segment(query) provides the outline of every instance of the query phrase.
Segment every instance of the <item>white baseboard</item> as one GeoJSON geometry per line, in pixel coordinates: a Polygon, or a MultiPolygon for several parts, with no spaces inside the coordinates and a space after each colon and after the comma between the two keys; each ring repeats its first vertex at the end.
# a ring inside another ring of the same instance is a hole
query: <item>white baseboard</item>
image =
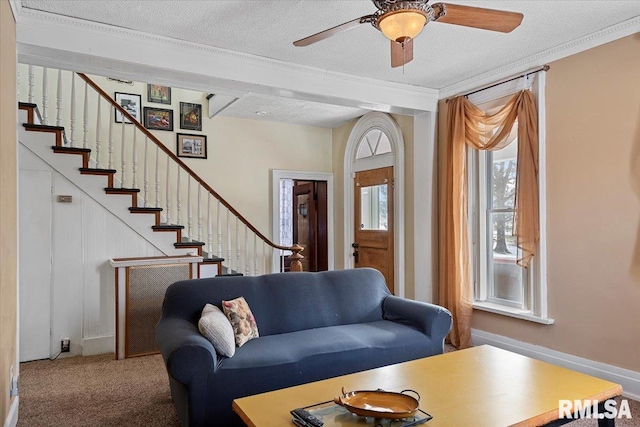
{"type": "Polygon", "coordinates": [[[106,336],[87,338],[83,339],[82,344],[82,356],[88,356],[109,353],[113,353],[115,350],[115,335],[110,335],[106,336]]]}
{"type": "Polygon", "coordinates": [[[472,338],[474,345],[481,345],[486,344],[539,360],[550,363],[619,384],[623,387],[623,396],[636,400],[640,400],[640,372],[633,371],[549,349],[544,347],[516,340],[503,336],[479,330],[472,329],[472,338]]]}
{"type": "Polygon", "coordinates": [[[4,427],[15,427],[17,426],[18,418],[19,400],[19,396],[16,396],[12,403],[8,414],[4,422],[4,427]]]}

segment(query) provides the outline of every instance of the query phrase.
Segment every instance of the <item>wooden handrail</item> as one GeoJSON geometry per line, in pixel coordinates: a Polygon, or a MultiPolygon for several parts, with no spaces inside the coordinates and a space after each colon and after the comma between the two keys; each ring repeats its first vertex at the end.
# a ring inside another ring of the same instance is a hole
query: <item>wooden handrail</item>
{"type": "Polygon", "coordinates": [[[103,90],[87,76],[83,73],[75,73],[81,78],[120,112],[157,146],[175,162],[187,172],[204,188],[208,191],[219,201],[246,226],[262,240],[271,247],[282,250],[290,250],[300,256],[296,260],[303,258],[300,254],[303,248],[297,245],[290,247],[279,245],[272,242],[259,231],[250,223],[221,196],[161,142],[152,134],[134,117],[114,100],[103,90]]]}

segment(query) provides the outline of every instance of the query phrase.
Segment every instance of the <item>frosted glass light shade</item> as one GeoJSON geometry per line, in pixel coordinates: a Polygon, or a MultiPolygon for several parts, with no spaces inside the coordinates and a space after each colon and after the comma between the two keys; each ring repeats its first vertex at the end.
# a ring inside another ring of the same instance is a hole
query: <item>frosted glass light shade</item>
{"type": "Polygon", "coordinates": [[[384,35],[391,40],[396,41],[407,37],[414,39],[423,29],[427,22],[427,18],[424,14],[414,11],[408,10],[404,10],[383,15],[378,25],[384,35]]]}

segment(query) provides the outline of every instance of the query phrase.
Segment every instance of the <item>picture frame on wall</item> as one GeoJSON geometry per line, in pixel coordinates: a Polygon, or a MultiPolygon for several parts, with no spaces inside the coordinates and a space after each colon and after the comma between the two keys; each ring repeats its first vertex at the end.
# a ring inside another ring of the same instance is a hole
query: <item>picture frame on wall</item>
{"type": "Polygon", "coordinates": [[[185,134],[177,133],[177,156],[180,157],[196,158],[207,159],[207,139],[206,135],[201,135],[185,134]]]}
{"type": "Polygon", "coordinates": [[[200,131],[202,130],[202,105],[200,104],[180,102],[180,128],[185,130],[200,131]]]}
{"type": "Polygon", "coordinates": [[[147,84],[147,98],[148,102],[164,104],[171,104],[171,88],[166,86],[151,84],[147,84]]]}
{"type": "Polygon", "coordinates": [[[173,110],[169,109],[165,109],[152,107],[144,107],[144,125],[146,129],[154,130],[173,131],[173,110]]]}
{"type": "MultiPolygon", "coordinates": [[[[115,92],[115,101],[137,120],[140,121],[141,119],[141,95],[127,93],[115,92]]],[[[122,123],[123,119],[125,119],[125,123],[130,124],[131,122],[129,119],[123,117],[123,114],[119,110],[114,108],[115,110],[115,123],[122,123]]]]}

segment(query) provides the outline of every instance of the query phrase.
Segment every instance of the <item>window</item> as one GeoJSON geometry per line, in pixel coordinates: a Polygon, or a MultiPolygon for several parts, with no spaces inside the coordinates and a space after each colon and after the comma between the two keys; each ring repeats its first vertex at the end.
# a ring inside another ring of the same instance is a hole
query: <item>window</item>
{"type": "MultiPolygon", "coordinates": [[[[540,198],[540,242],[537,251],[528,268],[524,269],[516,264],[518,253],[514,231],[514,214],[517,164],[517,138],[503,149],[492,151],[480,151],[469,148],[469,213],[472,247],[472,262],[474,285],[474,308],[547,324],[552,323],[553,319],[547,319],[545,270],[546,266],[544,213],[544,107],[541,101],[544,76],[536,75],[532,89],[538,100],[540,146],[539,161],[540,180],[539,184],[540,198]]],[[[469,97],[472,102],[480,108],[491,113],[499,110],[523,84],[529,84],[532,75],[527,83],[523,79],[480,92],[469,97]]]]}

